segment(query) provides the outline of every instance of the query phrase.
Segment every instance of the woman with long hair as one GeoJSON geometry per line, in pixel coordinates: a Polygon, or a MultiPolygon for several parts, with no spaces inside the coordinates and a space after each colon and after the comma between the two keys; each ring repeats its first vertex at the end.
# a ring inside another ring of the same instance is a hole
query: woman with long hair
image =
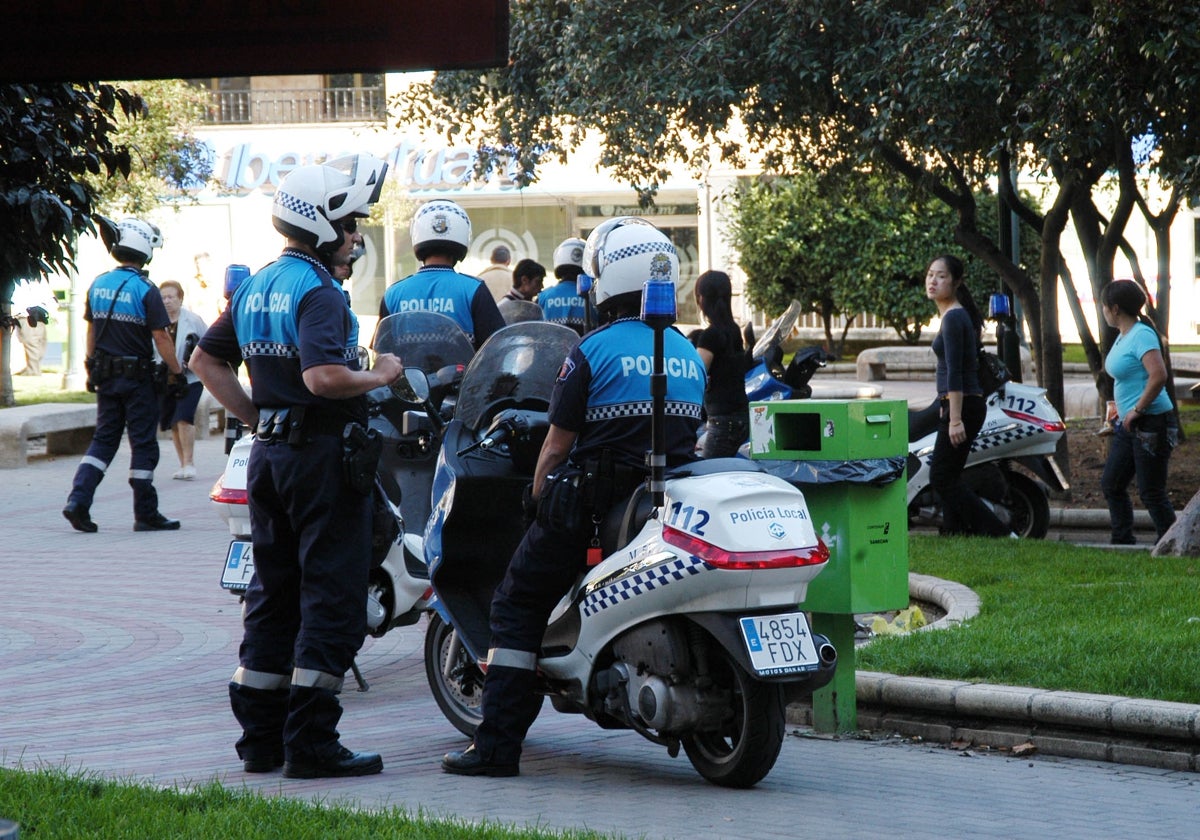
{"type": "Polygon", "coordinates": [[[936,379],[940,406],[938,431],[930,464],[930,483],[942,502],[944,534],[973,534],[999,537],[1013,535],[961,477],[973,443],[983,424],[987,409],[978,374],[978,361],[983,319],[964,281],[963,261],[952,255],[940,255],[930,263],[926,278],[926,295],[936,304],[942,323],[932,346],[937,359],[936,379]]]}
{"type": "Polygon", "coordinates": [[[709,270],[700,275],[695,285],[695,299],[708,325],[696,335],[693,342],[696,346],[708,372],[708,380],[704,395],[704,408],[707,419],[701,454],[705,458],[734,456],[749,434],[749,409],[745,386],[747,363],[741,332],[733,316],[731,306],[732,288],[729,276],[725,272],[709,270]]]}
{"type": "Polygon", "coordinates": [[[1132,503],[1127,487],[1136,476],[1139,497],[1149,513],[1160,539],[1176,518],[1166,488],[1170,455],[1178,440],[1178,426],[1171,397],[1165,389],[1167,373],[1158,332],[1140,313],[1148,298],[1138,284],[1127,279],[1106,284],[1101,293],[1102,314],[1107,324],[1119,333],[1105,359],[1105,371],[1114,379],[1114,398],[1118,414],[1100,484],[1109,508],[1112,544],[1134,544],[1132,503]]]}

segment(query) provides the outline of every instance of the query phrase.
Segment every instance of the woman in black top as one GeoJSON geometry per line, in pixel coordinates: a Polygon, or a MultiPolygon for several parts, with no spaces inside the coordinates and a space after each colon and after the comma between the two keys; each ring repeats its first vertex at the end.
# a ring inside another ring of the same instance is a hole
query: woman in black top
{"type": "Polygon", "coordinates": [[[731,309],[731,282],[728,275],[719,271],[706,271],[697,280],[694,297],[709,326],[697,334],[694,341],[708,372],[708,380],[704,396],[704,405],[707,421],[701,454],[705,458],[733,456],[747,439],[749,430],[749,411],[745,385],[747,362],[740,329],[734,320],[731,309]]]}
{"type": "Polygon", "coordinates": [[[973,443],[983,424],[987,409],[978,376],[978,357],[983,319],[963,281],[963,262],[954,256],[943,254],[932,261],[926,275],[926,295],[936,304],[942,322],[932,347],[937,359],[936,379],[940,405],[939,426],[930,465],[930,484],[943,502],[943,534],[975,534],[991,536],[1008,536],[1011,532],[963,480],[962,474],[973,443]]]}

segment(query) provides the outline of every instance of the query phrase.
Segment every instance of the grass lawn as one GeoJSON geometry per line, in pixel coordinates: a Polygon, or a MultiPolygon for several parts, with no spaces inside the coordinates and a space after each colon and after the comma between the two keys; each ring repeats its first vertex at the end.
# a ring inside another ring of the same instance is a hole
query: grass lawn
{"type": "Polygon", "coordinates": [[[84,390],[70,391],[63,389],[63,373],[58,369],[44,368],[41,377],[12,376],[12,382],[17,405],[27,405],[52,402],[65,403],[92,403],[96,401],[95,395],[84,390]]]}
{"type": "Polygon", "coordinates": [[[1112,551],[1044,541],[1009,541],[913,536],[910,541],[910,570],[962,583],[981,596],[981,613],[965,625],[946,632],[922,632],[903,637],[882,637],[858,653],[859,668],[899,674],[1195,703],[1200,703],[1200,674],[1194,665],[1200,658],[1200,558],[1153,558],[1145,551],[1112,551]]]}
{"type": "Polygon", "coordinates": [[[609,836],[592,832],[513,831],[495,824],[444,821],[415,817],[399,809],[367,813],[330,803],[320,806],[281,797],[266,797],[244,790],[228,790],[214,782],[192,791],[160,790],[146,786],[112,783],[94,777],[55,770],[18,771],[0,770],[0,815],[20,824],[20,837],[41,840],[146,840],[150,838],[189,838],[255,840],[338,838],[344,840],[537,840],[541,838],[569,838],[573,840],[595,840],[609,836]]]}

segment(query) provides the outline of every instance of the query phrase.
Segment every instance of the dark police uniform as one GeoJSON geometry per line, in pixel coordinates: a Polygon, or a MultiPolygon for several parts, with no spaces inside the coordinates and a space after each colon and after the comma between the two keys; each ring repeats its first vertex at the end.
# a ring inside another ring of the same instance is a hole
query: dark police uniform
{"type": "MultiPolygon", "coordinates": [[[[582,336],[586,327],[586,317],[589,305],[578,293],[576,279],[562,281],[538,294],[537,302],[543,311],[545,320],[570,327],[582,336]]],[[[591,306],[591,316],[590,323],[594,326],[598,325],[599,321],[595,308],[591,306]]]]}
{"type": "Polygon", "coordinates": [[[494,300],[484,283],[477,278],[462,274],[448,266],[427,265],[421,267],[416,273],[394,284],[386,290],[380,305],[380,318],[406,311],[417,310],[437,312],[448,316],[458,324],[478,349],[494,331],[506,326],[494,300]]]}
{"type": "Polygon", "coordinates": [[[244,357],[252,382],[252,397],[260,413],[259,437],[251,451],[248,469],[248,497],[256,572],[247,591],[240,664],[230,684],[231,705],[244,733],[236,746],[242,759],[327,759],[339,748],[337,724],[342,712],[336,693],[366,635],[365,603],[370,561],[370,498],[352,489],[344,472],[342,431],[348,423],[367,423],[365,397],[335,400],[315,396],[304,384],[301,371],[314,366],[335,364],[357,369],[358,323],[340,286],[321,263],[298,250],[286,249],[280,258],[240,285],[226,310],[201,339],[201,349],[229,363],[244,357]]]}
{"type": "MultiPolygon", "coordinates": [[[[517,764],[526,732],[536,717],[543,698],[535,693],[537,652],[552,609],[584,567],[591,525],[575,533],[551,531],[534,521],[516,551],[491,606],[492,645],[483,698],[483,717],[473,743],[483,761],[504,765],[517,764]]],[[[553,392],[549,413],[550,423],[578,434],[568,461],[579,466],[606,451],[614,464],[634,472],[633,486],[644,479],[645,454],[652,444],[650,379],[653,361],[653,329],[636,318],[624,318],[587,334],[566,358],[553,392]]],[[[665,367],[667,382],[665,434],[667,462],[671,467],[694,459],[706,378],[703,362],[693,346],[675,329],[664,333],[665,367]]],[[[634,487],[628,483],[614,494],[616,501],[634,487]]]]}
{"type": "Polygon", "coordinates": [[[119,446],[122,434],[127,428],[131,451],[129,482],[132,488],[135,522],[150,522],[159,517],[157,493],[152,483],[160,452],[157,439],[158,402],[154,387],[153,330],[164,329],[171,323],[160,294],[144,270],[123,265],[96,278],[87,292],[84,319],[90,322],[95,345],[88,378],[97,392],[97,422],[93,439],[76,472],[68,501],[85,513],[90,509],[95,492],[119,446]]]}

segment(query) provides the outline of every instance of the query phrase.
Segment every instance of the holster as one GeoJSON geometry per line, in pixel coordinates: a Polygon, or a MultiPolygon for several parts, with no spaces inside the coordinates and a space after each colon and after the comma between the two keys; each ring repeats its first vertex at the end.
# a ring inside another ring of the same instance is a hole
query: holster
{"type": "Polygon", "coordinates": [[[276,443],[280,442],[297,443],[301,440],[304,411],[303,407],[286,407],[284,408],[263,408],[259,410],[259,421],[255,431],[257,439],[266,443],[276,443]]]}
{"type": "Polygon", "coordinates": [[[645,471],[615,461],[608,450],[602,450],[597,457],[587,459],[582,467],[567,463],[546,477],[537,506],[537,518],[542,527],[552,531],[575,532],[594,525],[598,516],[602,516],[615,504],[631,492],[645,477],[645,471]]]}
{"type": "Polygon", "coordinates": [[[95,393],[100,385],[112,378],[111,355],[98,350],[95,355],[85,359],[84,365],[87,372],[86,389],[90,392],[95,393]]]}
{"type": "Polygon", "coordinates": [[[364,496],[370,495],[375,487],[377,470],[382,451],[382,438],[378,431],[367,428],[357,423],[347,423],[343,431],[343,465],[347,483],[356,492],[364,496]]]}
{"type": "Polygon", "coordinates": [[[168,367],[165,362],[159,362],[154,365],[151,377],[155,391],[160,394],[166,392],[170,376],[168,367]]]}
{"type": "Polygon", "coordinates": [[[548,531],[562,533],[574,533],[582,530],[589,520],[590,512],[585,503],[584,470],[567,462],[545,477],[537,505],[537,522],[548,531]]]}

